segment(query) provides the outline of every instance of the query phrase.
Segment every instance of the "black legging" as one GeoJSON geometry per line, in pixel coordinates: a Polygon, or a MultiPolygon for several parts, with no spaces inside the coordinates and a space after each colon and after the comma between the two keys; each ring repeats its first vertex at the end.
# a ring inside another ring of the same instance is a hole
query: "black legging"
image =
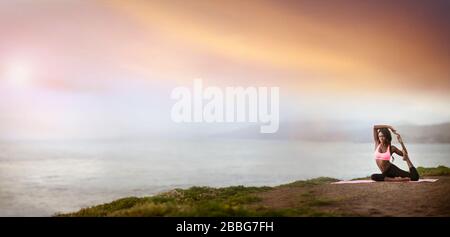
{"type": "Polygon", "coordinates": [[[416,181],[419,180],[419,175],[415,167],[408,168],[410,172],[409,172],[402,170],[393,164],[391,163],[387,170],[385,171],[381,174],[373,174],[371,175],[371,179],[375,181],[384,181],[384,178],[387,177],[393,178],[396,177],[409,177],[412,181],[416,181]]]}

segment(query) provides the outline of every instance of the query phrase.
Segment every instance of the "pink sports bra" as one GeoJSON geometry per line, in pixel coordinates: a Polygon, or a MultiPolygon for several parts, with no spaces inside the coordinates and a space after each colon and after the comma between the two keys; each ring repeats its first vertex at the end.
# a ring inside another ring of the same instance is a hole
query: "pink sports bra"
{"type": "Polygon", "coordinates": [[[385,153],[381,153],[380,154],[379,149],[381,145],[381,142],[377,147],[374,154],[375,155],[375,159],[383,160],[387,160],[389,161],[391,156],[390,151],[390,146],[388,146],[387,151],[385,153]]]}

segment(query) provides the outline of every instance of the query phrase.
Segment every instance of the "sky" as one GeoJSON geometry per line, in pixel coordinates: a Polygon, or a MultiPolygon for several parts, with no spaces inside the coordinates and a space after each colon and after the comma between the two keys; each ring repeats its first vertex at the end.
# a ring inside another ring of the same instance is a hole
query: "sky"
{"type": "MultiPolygon", "coordinates": [[[[239,1],[138,1],[13,0],[0,0],[0,138],[29,137],[111,137],[123,135],[180,133],[188,129],[195,132],[198,128],[174,124],[170,119],[170,110],[175,101],[170,100],[170,91],[177,86],[192,86],[194,78],[201,78],[206,86],[280,86],[280,117],[282,121],[321,120],[349,120],[367,123],[393,123],[432,124],[450,121],[450,44],[450,1],[408,1],[408,5],[400,1],[296,1],[292,0],[272,1],[259,0],[239,1]]],[[[212,124],[218,130],[230,128],[212,124]]]]}

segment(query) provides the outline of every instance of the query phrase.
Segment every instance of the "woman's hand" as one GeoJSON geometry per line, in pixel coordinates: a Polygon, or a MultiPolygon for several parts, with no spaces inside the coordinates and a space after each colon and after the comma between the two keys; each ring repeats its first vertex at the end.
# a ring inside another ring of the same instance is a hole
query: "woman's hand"
{"type": "Polygon", "coordinates": [[[389,126],[390,130],[395,134],[398,135],[397,130],[396,132],[396,128],[395,130],[392,126],[389,126]]]}

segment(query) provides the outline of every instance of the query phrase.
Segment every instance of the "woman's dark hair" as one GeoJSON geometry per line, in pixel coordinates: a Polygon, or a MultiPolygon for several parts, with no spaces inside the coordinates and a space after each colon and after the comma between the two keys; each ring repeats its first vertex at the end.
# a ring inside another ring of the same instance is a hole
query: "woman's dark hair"
{"type": "MultiPolygon", "coordinates": [[[[387,142],[389,147],[391,146],[392,137],[390,132],[388,128],[382,128],[378,131],[381,132],[383,134],[387,142]]],[[[391,153],[391,157],[394,162],[394,160],[393,153],[392,155],[391,153]]]]}
{"type": "Polygon", "coordinates": [[[380,131],[384,136],[385,137],[387,142],[389,146],[391,145],[392,137],[390,132],[388,128],[383,128],[379,129],[379,133],[380,131]]]}

